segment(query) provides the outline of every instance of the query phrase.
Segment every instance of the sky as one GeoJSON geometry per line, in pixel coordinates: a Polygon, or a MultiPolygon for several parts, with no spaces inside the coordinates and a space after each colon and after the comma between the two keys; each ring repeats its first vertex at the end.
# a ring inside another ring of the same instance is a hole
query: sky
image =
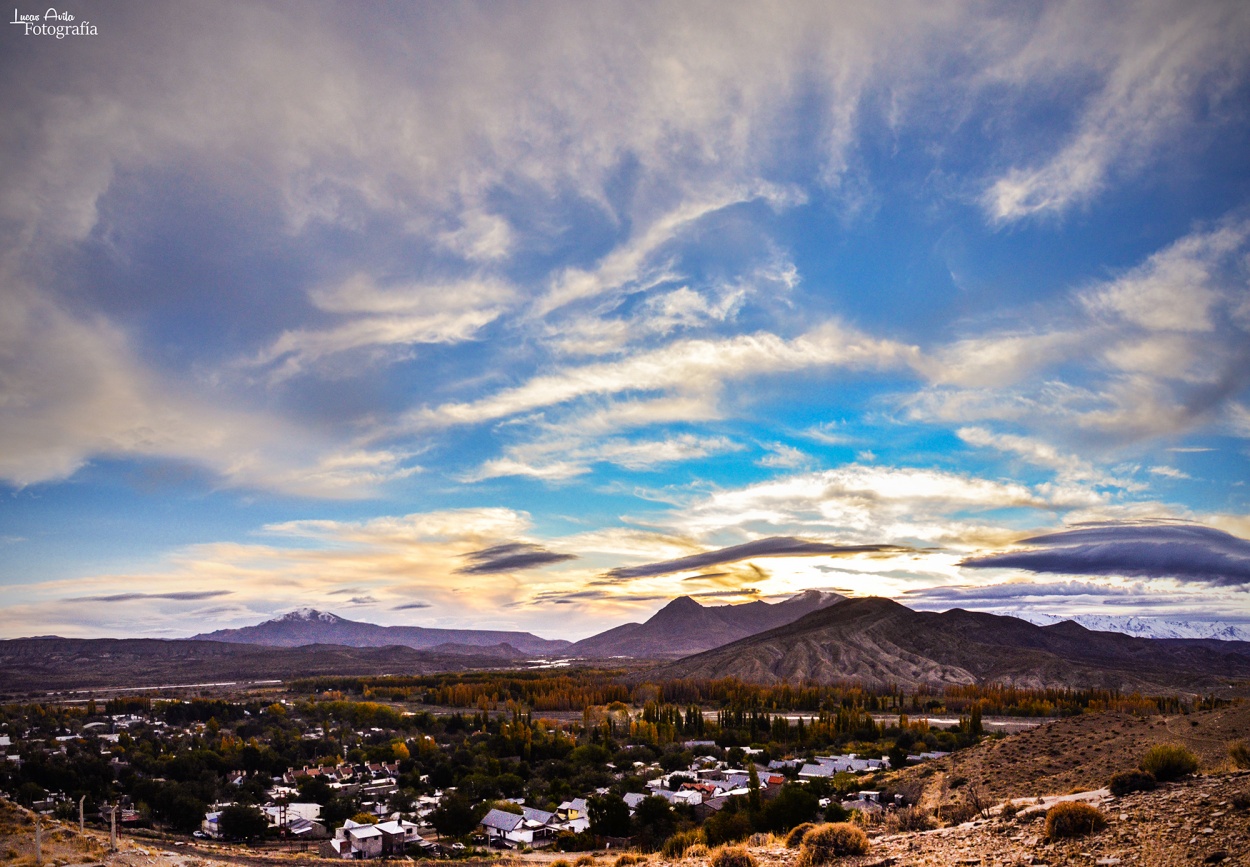
{"type": "Polygon", "coordinates": [[[0,636],[180,636],[255,623],[301,606],[375,623],[524,630],[572,640],[649,614],[679,594],[709,605],[780,599],[808,588],[887,596],[917,608],[1115,614],[1250,623],[1250,4],[1242,2],[643,2],[145,3],[75,1],[63,10],[95,32],[55,38],[6,22],[0,62],[0,636]]]}

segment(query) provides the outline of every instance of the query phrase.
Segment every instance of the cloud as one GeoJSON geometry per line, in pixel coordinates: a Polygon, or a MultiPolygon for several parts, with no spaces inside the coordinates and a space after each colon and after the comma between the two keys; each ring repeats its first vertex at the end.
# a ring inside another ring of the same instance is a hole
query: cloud
{"type": "Polygon", "coordinates": [[[161,593],[146,593],[136,592],[94,596],[75,597],[71,601],[106,602],[123,602],[152,599],[182,601],[194,601],[231,595],[232,591],[220,590],[209,590],[205,591],[180,591],[161,593]]]}
{"type": "Polygon", "coordinates": [[[742,450],[742,446],[724,437],[679,434],[663,439],[646,439],[632,440],[617,438],[595,441],[563,435],[507,447],[505,457],[490,460],[463,478],[467,482],[507,476],[527,476],[540,479],[557,481],[588,473],[595,463],[606,463],[636,471],[650,470],[664,464],[692,461],[713,455],[742,450]]]}
{"type": "Polygon", "coordinates": [[[572,367],[536,377],[520,387],[469,403],[448,403],[412,414],[411,423],[417,430],[492,421],[585,398],[617,395],[623,393],[672,392],[686,395],[715,393],[724,381],[768,374],[836,366],[858,369],[886,368],[906,364],[916,356],[915,348],[891,341],[875,339],[834,322],[828,322],[790,341],[771,333],[759,333],[718,340],[681,340],[616,361],[572,367]]]}
{"type": "Polygon", "coordinates": [[[790,537],[769,537],[738,545],[667,561],[613,569],[604,577],[615,582],[695,570],[758,557],[835,556],[846,556],[879,553],[900,553],[911,549],[887,545],[838,545],[790,537]]]}
{"type": "Polygon", "coordinates": [[[1240,587],[1250,585],[1250,541],[1210,527],[1183,524],[1140,525],[1131,524],[1088,527],[1025,539],[1020,544],[1034,547],[1023,550],[970,558],[961,564],[975,568],[1019,568],[1034,572],[1074,575],[1098,575],[1177,579],[1219,586],[1240,587]]]}
{"type": "Polygon", "coordinates": [[[1250,236],[1250,222],[1231,216],[1214,226],[1195,230],[1154,253],[1116,277],[1084,287],[1054,309],[1022,311],[1032,322],[1029,332],[1010,327],[929,350],[916,364],[931,386],[899,399],[911,420],[960,424],[960,435],[970,442],[1014,452],[1039,465],[1050,465],[1066,478],[1095,478],[1091,460],[1066,456],[1056,443],[1090,454],[1166,437],[1178,437],[1207,426],[1239,435],[1239,400],[1250,386],[1250,324],[1241,318],[1250,236]],[[989,431],[973,422],[995,422],[1017,428],[1012,433],[989,431]],[[1027,435],[1042,432],[1049,443],[1027,435]]]}
{"type": "Polygon", "coordinates": [[[381,286],[368,275],[358,274],[342,283],[309,291],[310,300],[320,310],[347,321],[326,329],[285,330],[269,347],[247,362],[251,366],[270,368],[271,383],[296,375],[309,366],[333,356],[360,350],[410,347],[414,345],[456,343],[472,339],[479,329],[496,319],[507,309],[515,293],[511,286],[497,279],[477,279],[435,284],[416,283],[381,286]]]}
{"type": "Polygon", "coordinates": [[[411,610],[431,608],[431,604],[427,602],[418,601],[416,602],[405,603],[391,608],[392,611],[411,610]]]}
{"type": "Polygon", "coordinates": [[[1116,177],[1131,176],[1156,159],[1159,152],[1202,126],[1200,119],[1210,106],[1233,94],[1247,64],[1243,45],[1250,32],[1250,18],[1242,7],[1216,2],[1142,4],[1096,13],[1078,3],[1052,6],[1031,26],[1031,37],[999,71],[1001,79],[1023,81],[1070,73],[1069,64],[1095,76],[1096,85],[1080,107],[1074,131],[1058,152],[1027,168],[1014,168],[997,178],[985,192],[981,202],[993,223],[1005,224],[1035,215],[1061,214],[1076,205],[1088,202],[1116,177]]]}
{"type": "Polygon", "coordinates": [[[459,574],[491,574],[538,568],[547,565],[577,559],[575,555],[553,552],[533,543],[509,543],[471,552],[464,555],[469,564],[455,571],[459,574]]]}

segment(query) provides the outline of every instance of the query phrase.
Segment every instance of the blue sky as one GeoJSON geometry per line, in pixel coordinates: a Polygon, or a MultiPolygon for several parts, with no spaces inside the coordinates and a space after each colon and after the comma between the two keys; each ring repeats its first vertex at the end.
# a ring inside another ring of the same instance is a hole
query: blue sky
{"type": "Polygon", "coordinates": [[[69,11],[99,33],[62,39],[3,32],[0,159],[0,635],[186,635],[312,605],[369,622],[521,629],[572,639],[648,613],[676,594],[716,603],[777,598],[811,587],[890,596],[916,606],[1250,620],[1250,54],[1250,9],[1238,2],[761,4],[148,4],[83,2],[69,11]]]}

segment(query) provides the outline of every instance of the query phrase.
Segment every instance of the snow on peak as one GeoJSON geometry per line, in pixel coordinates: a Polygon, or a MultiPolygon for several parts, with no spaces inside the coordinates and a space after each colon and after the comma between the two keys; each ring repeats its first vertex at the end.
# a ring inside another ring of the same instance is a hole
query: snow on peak
{"type": "Polygon", "coordinates": [[[1013,616],[1041,626],[1070,620],[1090,630],[1117,632],[1137,637],[1154,638],[1218,639],[1225,640],[1250,641],[1250,627],[1222,622],[1206,621],[1172,620],[1152,617],[1085,614],[1064,617],[1034,612],[1002,611],[997,613],[1013,616]]]}
{"type": "Polygon", "coordinates": [[[341,619],[330,612],[323,612],[310,607],[300,607],[270,622],[315,622],[336,623],[341,619]]]}

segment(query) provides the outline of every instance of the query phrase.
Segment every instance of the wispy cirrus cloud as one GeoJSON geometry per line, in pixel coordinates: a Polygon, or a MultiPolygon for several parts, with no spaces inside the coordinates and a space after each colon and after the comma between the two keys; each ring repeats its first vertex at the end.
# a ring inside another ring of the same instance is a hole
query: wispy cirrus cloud
{"type": "Polygon", "coordinates": [[[1216,104],[1231,96],[1247,65],[1241,46],[1250,32],[1250,18],[1242,7],[1215,2],[1184,5],[1161,3],[1111,10],[1114,20],[1088,18],[1093,10],[1066,3],[1046,10],[1015,57],[994,70],[999,80],[1035,75],[1041,62],[1052,67],[1076,64],[1095,70],[1096,83],[1080,108],[1074,131],[1056,152],[1026,168],[1013,168],[993,181],[981,201],[992,221],[1001,225],[1036,215],[1059,215],[1094,198],[1118,176],[1134,176],[1164,148],[1177,142],[1181,131],[1199,127],[1205,105],[1216,104]],[[1116,37],[1106,38],[1108,29],[1116,31],[1116,37]]]}

